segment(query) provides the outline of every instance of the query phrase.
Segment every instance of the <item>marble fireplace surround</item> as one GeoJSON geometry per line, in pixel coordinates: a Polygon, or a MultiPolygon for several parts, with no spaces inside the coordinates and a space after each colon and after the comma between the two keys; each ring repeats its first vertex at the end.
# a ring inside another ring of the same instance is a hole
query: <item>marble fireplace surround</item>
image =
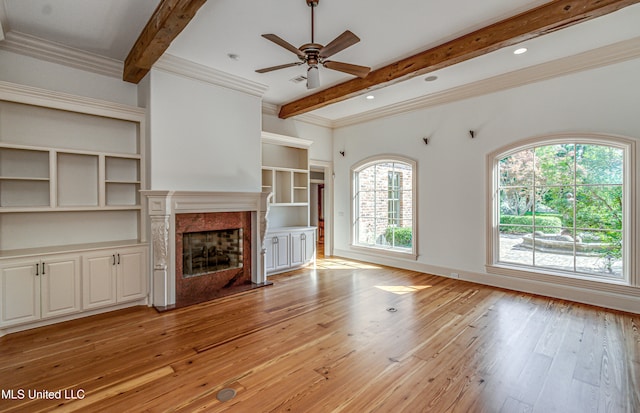
{"type": "Polygon", "coordinates": [[[269,193],[249,192],[170,191],[153,190],[145,190],[140,193],[147,198],[147,204],[150,221],[152,252],[152,301],[154,306],[161,310],[176,307],[176,214],[191,214],[225,212],[245,212],[250,214],[250,261],[251,283],[255,286],[267,285],[263,244],[267,223],[266,218],[269,193]]]}

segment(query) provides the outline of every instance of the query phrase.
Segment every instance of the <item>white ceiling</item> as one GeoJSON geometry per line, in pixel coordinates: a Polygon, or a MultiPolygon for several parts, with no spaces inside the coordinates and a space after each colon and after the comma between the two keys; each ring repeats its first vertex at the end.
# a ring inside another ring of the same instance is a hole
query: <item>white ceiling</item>
{"type": "MultiPolygon", "coordinates": [[[[263,74],[255,73],[256,69],[298,61],[294,54],[261,37],[265,33],[274,33],[297,47],[310,41],[310,9],[304,0],[263,0],[259,1],[209,0],[168,49],[169,54],[268,86],[263,101],[279,105],[318,91],[308,91],[303,83],[294,83],[289,80],[306,73],[306,66],[298,66],[263,74]],[[228,54],[238,55],[237,60],[229,59],[228,54]]],[[[325,45],[348,28],[361,38],[360,42],[333,56],[335,60],[378,68],[513,15],[546,3],[546,0],[396,0],[321,0],[315,11],[315,41],[325,45]]],[[[505,49],[432,73],[439,78],[433,82],[425,82],[422,76],[374,91],[375,99],[368,100],[361,96],[313,111],[312,114],[331,120],[336,120],[442,91],[498,75],[640,36],[640,5],[634,5],[614,13],[526,42],[529,52],[518,56],[512,55],[513,48],[505,49]]],[[[21,33],[114,59],[123,61],[160,0],[0,0],[0,22],[5,33],[21,33]]],[[[323,88],[349,80],[351,76],[321,67],[320,79],[323,88]]]]}

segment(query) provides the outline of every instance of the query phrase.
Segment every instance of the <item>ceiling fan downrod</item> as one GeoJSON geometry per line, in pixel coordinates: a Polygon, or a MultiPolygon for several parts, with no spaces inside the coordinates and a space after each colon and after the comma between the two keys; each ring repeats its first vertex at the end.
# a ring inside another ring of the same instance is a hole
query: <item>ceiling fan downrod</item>
{"type": "Polygon", "coordinates": [[[307,5],[312,8],[311,9],[311,43],[315,43],[314,38],[314,9],[318,4],[319,0],[306,0],[307,5]]]}

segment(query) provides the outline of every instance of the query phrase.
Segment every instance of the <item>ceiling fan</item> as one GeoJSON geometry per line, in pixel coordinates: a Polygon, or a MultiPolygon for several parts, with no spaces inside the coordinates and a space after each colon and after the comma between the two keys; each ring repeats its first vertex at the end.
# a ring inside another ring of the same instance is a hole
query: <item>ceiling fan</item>
{"type": "Polygon", "coordinates": [[[262,34],[263,37],[296,54],[300,61],[256,70],[259,73],[264,73],[289,67],[301,65],[305,63],[308,65],[307,76],[307,88],[311,89],[319,87],[319,77],[318,66],[319,64],[329,69],[335,70],[354,75],[363,78],[367,76],[372,68],[352,64],[328,60],[326,59],[360,41],[358,37],[350,31],[347,30],[325,46],[314,42],[314,9],[318,4],[320,0],[306,0],[307,5],[311,8],[311,42],[304,44],[298,48],[292,45],[275,34],[262,34]]]}

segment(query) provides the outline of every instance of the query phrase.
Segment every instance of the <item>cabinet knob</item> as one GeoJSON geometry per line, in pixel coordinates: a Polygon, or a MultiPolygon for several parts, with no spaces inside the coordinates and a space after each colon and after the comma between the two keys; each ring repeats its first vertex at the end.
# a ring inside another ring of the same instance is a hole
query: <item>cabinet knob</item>
{"type": "Polygon", "coordinates": [[[301,234],[301,240],[306,240],[306,234],[301,234]]]}
{"type": "Polygon", "coordinates": [[[272,241],[275,245],[276,244],[278,243],[278,239],[277,237],[273,237],[272,241]]]}

